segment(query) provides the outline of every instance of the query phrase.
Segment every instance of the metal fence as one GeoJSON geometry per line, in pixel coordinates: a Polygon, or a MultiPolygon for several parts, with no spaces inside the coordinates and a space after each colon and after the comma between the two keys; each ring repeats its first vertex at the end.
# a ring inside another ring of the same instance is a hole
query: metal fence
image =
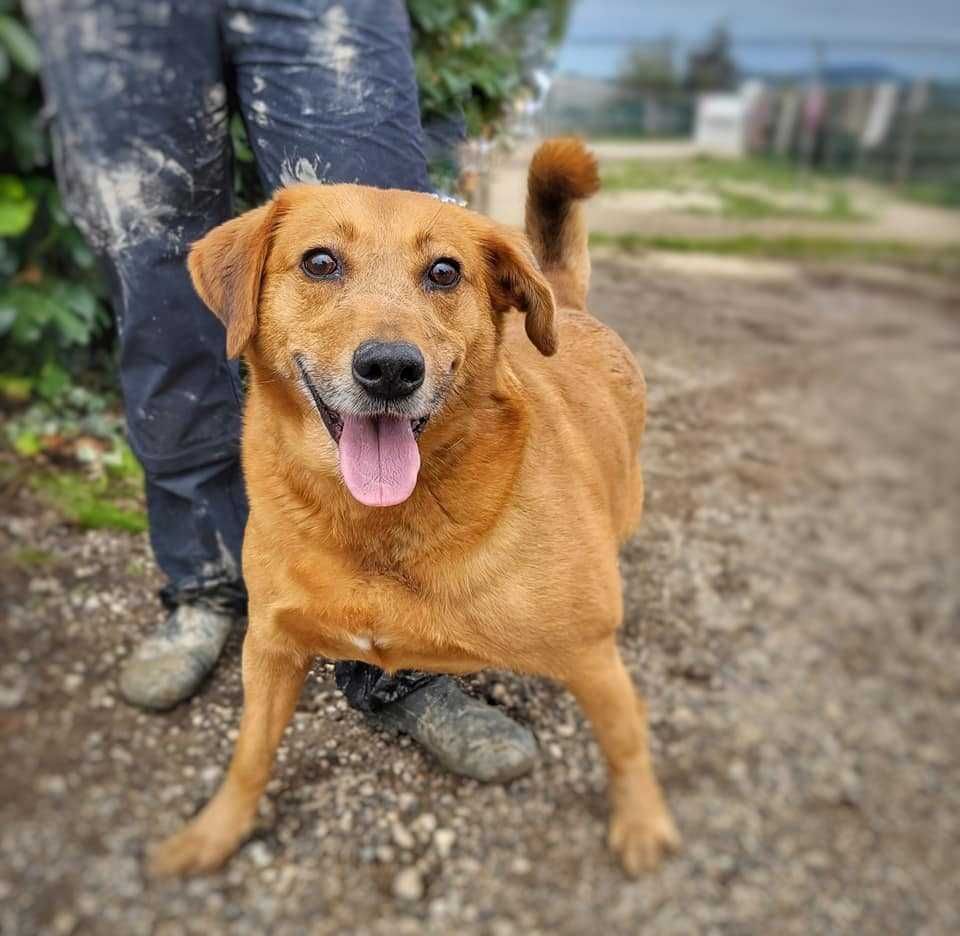
{"type": "MultiPolygon", "coordinates": [[[[774,38],[734,39],[731,50],[741,81],[749,81],[755,91],[744,144],[747,152],[778,157],[834,172],[854,173],[882,181],[929,187],[936,200],[960,204],[960,44],[928,41],[862,42],[853,39],[801,42],[774,38]]],[[[611,61],[624,61],[633,49],[673,64],[676,80],[645,89],[627,85],[619,76],[599,78],[560,71],[547,95],[540,119],[544,133],[578,132],[594,137],[681,138],[694,135],[698,96],[683,87],[683,64],[693,45],[664,39],[640,41],[621,38],[574,40],[592,54],[602,50],[608,74],[611,61]]]]}

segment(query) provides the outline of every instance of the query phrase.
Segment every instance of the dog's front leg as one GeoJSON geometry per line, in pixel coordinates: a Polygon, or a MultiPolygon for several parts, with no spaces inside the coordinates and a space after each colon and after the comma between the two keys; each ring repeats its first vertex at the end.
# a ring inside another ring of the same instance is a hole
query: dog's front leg
{"type": "Polygon", "coordinates": [[[609,829],[609,845],[619,855],[625,870],[632,875],[654,868],[664,852],[679,847],[679,838],[653,771],[648,743],[648,729],[645,703],[635,690],[614,641],[610,639],[578,657],[575,669],[563,680],[575,696],[590,720],[608,765],[611,813],[609,829]]]}
{"type": "Polygon", "coordinates": [[[213,799],[185,828],[159,845],[150,856],[150,872],[155,875],[188,874],[214,870],[223,864],[248,836],[254,824],[258,803],[268,781],[274,758],[283,733],[293,713],[311,662],[310,658],[282,648],[259,636],[252,620],[244,642],[242,668],[243,673],[244,705],[239,735],[227,776],[213,799]]]}

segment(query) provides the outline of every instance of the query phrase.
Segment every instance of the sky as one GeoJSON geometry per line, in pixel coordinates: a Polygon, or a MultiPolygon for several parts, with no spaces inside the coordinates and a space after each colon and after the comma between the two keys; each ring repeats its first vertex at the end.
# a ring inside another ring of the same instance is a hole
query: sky
{"type": "Polygon", "coordinates": [[[614,74],[631,41],[674,36],[679,52],[702,39],[716,22],[725,22],[734,36],[737,59],[747,72],[793,72],[812,69],[815,58],[813,39],[822,40],[827,65],[874,64],[911,76],[960,78],[960,0],[784,0],[576,0],[569,30],[558,59],[559,70],[602,77],[614,74]]]}

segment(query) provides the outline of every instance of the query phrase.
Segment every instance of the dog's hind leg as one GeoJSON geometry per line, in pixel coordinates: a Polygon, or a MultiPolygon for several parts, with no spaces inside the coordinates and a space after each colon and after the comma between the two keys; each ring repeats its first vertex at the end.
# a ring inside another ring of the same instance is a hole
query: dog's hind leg
{"type": "Polygon", "coordinates": [[[589,718],[608,765],[611,813],[609,829],[609,845],[619,856],[625,870],[634,875],[654,867],[665,852],[678,848],[680,840],[653,772],[648,742],[648,729],[645,702],[636,692],[612,637],[580,656],[576,668],[562,680],[575,696],[589,718]]]}
{"type": "Polygon", "coordinates": [[[220,867],[252,831],[259,801],[266,785],[282,735],[293,713],[312,658],[279,649],[259,635],[252,625],[244,641],[243,656],[244,707],[238,739],[227,775],[217,794],[185,828],[159,845],[150,856],[150,872],[155,875],[202,873],[220,867]]]}

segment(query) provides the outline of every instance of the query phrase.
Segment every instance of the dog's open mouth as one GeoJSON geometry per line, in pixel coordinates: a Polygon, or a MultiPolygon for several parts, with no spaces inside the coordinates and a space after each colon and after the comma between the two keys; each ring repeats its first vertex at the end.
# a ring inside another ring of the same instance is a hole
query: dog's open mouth
{"type": "Polygon", "coordinates": [[[302,378],[310,393],[321,419],[338,448],[338,458],[341,475],[350,493],[363,505],[383,507],[393,506],[407,500],[415,488],[421,462],[417,441],[429,419],[429,415],[413,419],[388,413],[371,415],[338,412],[325,403],[301,361],[296,360],[302,378]]]}

